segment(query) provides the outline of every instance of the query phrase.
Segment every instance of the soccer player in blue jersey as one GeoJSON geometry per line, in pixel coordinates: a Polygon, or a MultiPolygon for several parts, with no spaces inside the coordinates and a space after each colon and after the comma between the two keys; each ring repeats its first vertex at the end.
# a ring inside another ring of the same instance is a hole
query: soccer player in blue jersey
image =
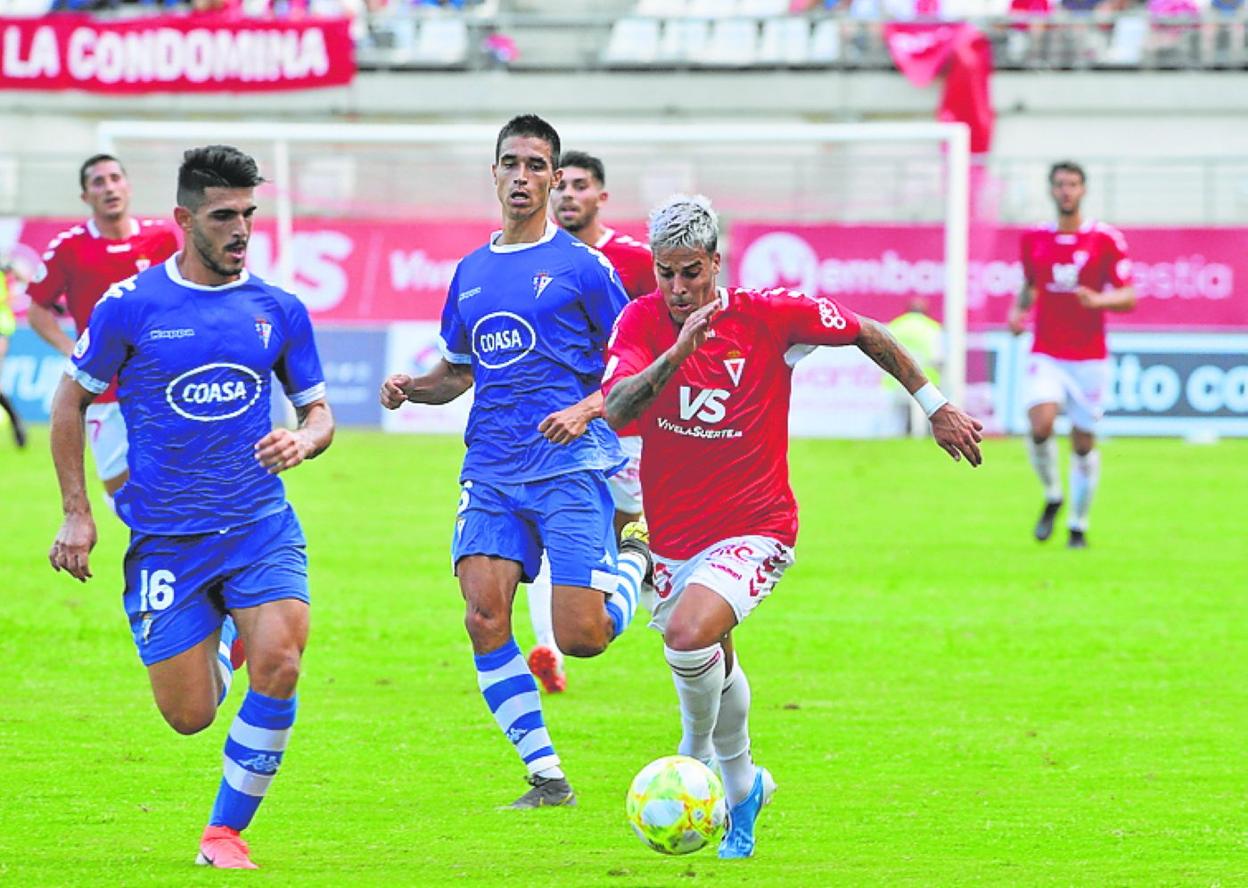
{"type": "Polygon", "coordinates": [[[111,287],[96,305],[54,398],[50,430],[65,517],[49,555],[53,567],[86,581],[96,533],[83,478],[84,409],[117,375],[121,408],[130,434],[129,479],[116,496],[116,512],[133,531],[124,564],[124,603],[140,658],[147,668],[157,706],[169,725],[184,735],[210,726],[233,678],[228,652],[235,630],[241,635],[249,660],[249,689],[225,743],[224,774],[195,862],[222,868],[255,868],[240,832],[247,827],[281,763],[296,710],[295,690],[309,625],[306,541],[277,474],[321,453],[332,441],[333,423],[307,309],[295,296],[248,274],[243,265],[256,207],[252,191],[263,181],[252,158],[227,145],[187,150],[179,174],[175,218],[185,235],[185,248],[163,263],[111,287]],[[268,383],[274,372],[297,409],[297,430],[271,428],[268,383]]]}
{"type": "Polygon", "coordinates": [[[560,649],[574,656],[595,656],[626,628],[635,612],[641,579],[648,569],[649,553],[641,539],[627,539],[618,555],[607,476],[625,463],[616,437],[601,418],[603,352],[615,318],[628,299],[609,261],[553,224],[548,217],[549,194],[558,180],[560,144],[557,132],[543,119],[525,114],[509,121],[498,135],[493,173],[504,228],[459,263],[448,293],[441,328],[442,361],[424,376],[391,375],[381,384],[383,406],[395,410],[404,403],[445,404],[475,385],[475,398],[465,435],[467,451],[460,479],[462,484],[451,555],[466,606],[466,627],[473,644],[479,687],[499,726],[527,767],[530,789],[509,807],[521,809],[576,803],[545,726],[537,686],[512,633],[511,612],[518,583],[533,580],[544,548],[552,565],[554,630],[560,649]]]}

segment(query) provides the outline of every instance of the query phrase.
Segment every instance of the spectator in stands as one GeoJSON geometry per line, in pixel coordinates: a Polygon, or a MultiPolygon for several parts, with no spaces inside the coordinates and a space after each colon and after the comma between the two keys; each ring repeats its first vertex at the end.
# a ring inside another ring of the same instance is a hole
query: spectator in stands
{"type": "Polygon", "coordinates": [[[1203,28],[1203,50],[1205,60],[1211,64],[1242,65],[1244,49],[1244,11],[1245,0],[1211,0],[1203,28]],[[1227,47],[1225,51],[1220,50],[1221,36],[1225,34],[1227,47]]]}

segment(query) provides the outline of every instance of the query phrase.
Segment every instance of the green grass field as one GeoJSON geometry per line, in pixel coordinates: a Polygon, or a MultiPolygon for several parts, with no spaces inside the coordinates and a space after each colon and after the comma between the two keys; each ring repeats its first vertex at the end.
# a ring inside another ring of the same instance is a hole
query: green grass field
{"type": "MultiPolygon", "coordinates": [[[[599,659],[572,663],[569,694],[547,700],[547,721],[582,801],[578,808],[519,813],[494,810],[523,791],[522,769],[479,698],[447,553],[459,442],[344,431],[326,456],[293,472],[287,483],[310,540],[314,617],[297,722],[285,765],[248,836],[260,873],[201,871],[190,864],[219,779],[222,740],[243,693],[239,682],[213,728],[187,739],[166,728],[153,705],[119,605],[123,526],[105,515],[89,585],[51,573],[45,555],[59,521],[59,500],[42,430],[27,453],[0,444],[0,880],[15,885],[303,885],[680,886],[1248,885],[1248,543],[1248,441],[1196,447],[1175,441],[1115,440],[1104,445],[1104,475],[1087,552],[1068,552],[1059,538],[1042,547],[1029,537],[1040,496],[1019,441],[989,440],[983,469],[955,465],[928,441],[794,442],[791,463],[804,521],[796,566],[736,638],[755,693],[752,727],[756,757],[773,770],[781,789],[761,820],[756,859],[722,864],[711,852],[666,859],[641,847],[623,821],[623,794],[636,769],[676,744],[679,714],[656,634],[638,625],[599,659]]],[[[523,646],[531,636],[522,603],[516,630],[523,646]]]]}

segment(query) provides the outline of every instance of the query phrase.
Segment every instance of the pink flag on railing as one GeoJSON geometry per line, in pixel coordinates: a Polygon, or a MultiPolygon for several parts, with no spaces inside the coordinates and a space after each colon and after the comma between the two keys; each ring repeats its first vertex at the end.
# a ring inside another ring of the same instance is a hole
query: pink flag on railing
{"type": "Polygon", "coordinates": [[[920,87],[930,84],[943,70],[947,75],[937,115],[939,120],[965,122],[970,128],[972,153],[986,153],[990,148],[995,117],[989,95],[989,80],[993,69],[990,44],[978,29],[967,23],[887,23],[884,32],[890,54],[901,73],[911,82],[920,87]]]}

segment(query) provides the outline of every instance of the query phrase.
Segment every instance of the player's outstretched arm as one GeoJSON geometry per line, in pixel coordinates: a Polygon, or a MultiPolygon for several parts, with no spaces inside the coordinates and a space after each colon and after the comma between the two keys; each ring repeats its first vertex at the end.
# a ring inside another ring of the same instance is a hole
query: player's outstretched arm
{"type": "Polygon", "coordinates": [[[1010,308],[1008,316],[1008,327],[1015,336],[1020,335],[1026,328],[1027,315],[1034,300],[1034,289],[1031,283],[1024,282],[1014,304],[1010,308]]]}
{"type": "Polygon", "coordinates": [[[1076,295],[1083,307],[1091,309],[1099,309],[1117,312],[1128,312],[1135,308],[1136,300],[1136,293],[1133,285],[1129,285],[1104,291],[1096,291],[1081,285],[1076,291],[1076,295]]]}
{"type": "Polygon", "coordinates": [[[551,413],[538,425],[538,431],[548,440],[555,444],[566,444],[584,435],[590,421],[603,415],[604,400],[600,390],[596,390],[580,402],[567,408],[551,413]]]}
{"type": "Polygon", "coordinates": [[[54,570],[64,570],[83,582],[92,576],[89,566],[89,555],[98,538],[86,490],[84,466],[85,410],[96,395],[71,378],[63,377],[54,396],[51,412],[51,450],[62,497],[63,521],[49,553],[49,560],[54,570]]]}
{"type": "Polygon", "coordinates": [[[379,395],[381,404],[387,409],[393,410],[408,402],[439,405],[450,402],[471,388],[473,383],[471,364],[452,364],[443,358],[430,372],[418,377],[412,377],[406,374],[392,374],[383,381],[379,395]]]}
{"type": "Polygon", "coordinates": [[[878,365],[901,383],[911,395],[915,397],[927,413],[935,440],[957,462],[964,456],[973,468],[983,463],[979,444],[982,440],[982,424],[945,399],[927,379],[916,360],[893,336],[887,328],[872,319],[860,317],[861,329],[855,344],[878,365]]]}
{"type": "Polygon", "coordinates": [[[715,299],[690,314],[683,323],[676,342],[647,368],[639,373],[621,380],[613,386],[605,401],[604,414],[609,425],[614,429],[619,429],[636,419],[651,405],[682,363],[704,343],[709,335],[711,318],[720,307],[719,299],[715,299]]]}
{"type": "Polygon", "coordinates": [[[313,459],[330,446],[334,432],[334,421],[328,403],[322,399],[297,408],[298,426],[295,430],[284,428],[274,429],[254,445],[256,459],[273,475],[294,467],[306,460],[313,459]]]}
{"type": "Polygon", "coordinates": [[[74,346],[73,341],[66,335],[54,313],[51,309],[32,301],[27,310],[27,319],[32,329],[47,343],[67,357],[71,354],[74,346]]]}

